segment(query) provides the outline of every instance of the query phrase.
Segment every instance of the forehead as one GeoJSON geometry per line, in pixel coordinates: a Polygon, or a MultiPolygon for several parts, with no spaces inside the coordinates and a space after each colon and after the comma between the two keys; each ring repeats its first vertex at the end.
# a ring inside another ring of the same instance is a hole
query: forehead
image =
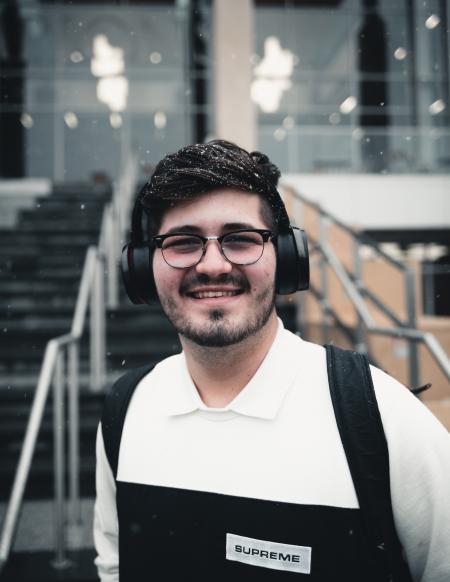
{"type": "Polygon", "coordinates": [[[262,202],[258,194],[226,189],[198,195],[194,199],[175,203],[173,207],[169,208],[164,214],[159,231],[163,233],[180,227],[193,226],[207,234],[208,233],[216,234],[226,225],[236,225],[236,228],[246,227],[261,228],[267,228],[267,224],[263,221],[261,209],[262,202]]]}

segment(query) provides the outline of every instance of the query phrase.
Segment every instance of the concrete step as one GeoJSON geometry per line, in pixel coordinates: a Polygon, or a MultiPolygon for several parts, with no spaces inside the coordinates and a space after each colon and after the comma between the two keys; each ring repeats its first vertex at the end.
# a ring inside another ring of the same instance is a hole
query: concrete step
{"type": "Polygon", "coordinates": [[[0,278],[1,284],[8,284],[8,282],[19,281],[28,283],[31,287],[36,282],[42,281],[51,282],[53,281],[66,283],[69,281],[73,282],[75,280],[79,281],[81,276],[81,266],[76,266],[69,259],[64,267],[36,267],[35,269],[20,273],[0,271],[0,278]]]}
{"type": "Polygon", "coordinates": [[[60,272],[65,269],[67,270],[71,269],[81,275],[83,264],[84,266],[84,251],[75,257],[70,257],[66,255],[57,257],[58,261],[46,261],[41,259],[43,258],[38,256],[31,259],[18,257],[14,259],[9,259],[2,262],[0,259],[0,277],[16,279],[24,279],[32,276],[36,273],[53,272],[60,272]]]}
{"type": "Polygon", "coordinates": [[[86,247],[79,247],[71,249],[66,249],[66,254],[43,254],[37,249],[22,249],[27,251],[12,257],[3,255],[0,259],[0,269],[5,269],[13,272],[17,269],[21,271],[25,270],[26,268],[30,269],[42,267],[59,267],[74,263],[83,264],[86,251],[86,247]]]}
{"type": "MultiPolygon", "coordinates": [[[[7,317],[13,319],[21,319],[27,317],[49,318],[58,317],[66,317],[70,319],[73,315],[74,311],[74,305],[70,304],[61,305],[56,311],[50,301],[48,304],[39,304],[32,312],[27,306],[21,305],[11,305],[8,309],[8,313],[7,317]]],[[[166,321],[160,307],[156,305],[150,306],[144,306],[141,310],[138,306],[131,305],[127,306],[122,306],[117,310],[107,310],[107,318],[110,320],[130,321],[151,320],[162,320],[166,321]]]]}
{"type": "Polygon", "coordinates": [[[39,264],[39,259],[46,256],[59,257],[64,257],[69,261],[73,260],[79,260],[80,254],[85,255],[87,248],[86,244],[75,241],[72,244],[59,246],[52,243],[43,243],[33,248],[22,248],[12,243],[5,244],[0,247],[0,267],[4,270],[10,270],[13,265],[17,262],[24,264],[28,259],[30,266],[39,264]]]}
{"type": "Polygon", "coordinates": [[[5,336],[0,335],[0,346],[3,340],[9,341],[25,339],[29,339],[40,333],[59,335],[70,331],[71,325],[71,319],[62,317],[56,312],[52,318],[40,318],[31,316],[21,320],[0,317],[0,329],[5,336]]]}
{"type": "MultiPolygon", "coordinates": [[[[0,403],[8,395],[19,393],[24,402],[24,406],[28,407],[38,383],[40,369],[30,372],[19,372],[11,374],[4,373],[0,377],[0,403]]],[[[80,370],[79,381],[80,391],[103,398],[104,392],[98,393],[91,393],[91,383],[89,370],[87,366],[83,365],[80,370]]],[[[113,384],[126,370],[121,367],[121,369],[108,371],[105,383],[105,390],[108,390],[113,384]]]]}
{"type": "MultiPolygon", "coordinates": [[[[54,489],[54,485],[52,452],[50,451],[43,457],[37,452],[34,457],[30,471],[25,492],[25,499],[42,499],[50,497],[53,493],[54,489]]],[[[91,448],[93,455],[91,459],[86,459],[81,456],[79,460],[80,468],[80,494],[84,496],[91,496],[95,495],[95,437],[93,437],[91,444],[91,448]]],[[[17,454],[17,460],[9,462],[5,461],[0,468],[0,499],[6,501],[10,495],[13,483],[13,479],[17,465],[18,459],[17,454]]]]}
{"type": "MultiPolygon", "coordinates": [[[[74,312],[75,306],[75,302],[64,302],[56,308],[50,300],[46,303],[40,303],[30,309],[29,304],[15,303],[11,305],[0,305],[0,317],[4,320],[10,320],[14,321],[41,319],[56,319],[63,318],[71,322],[74,312]]],[[[162,312],[160,307],[156,305],[152,306],[146,306],[141,309],[137,306],[130,305],[121,307],[117,310],[108,309],[106,315],[107,321],[111,323],[118,322],[122,325],[135,325],[143,323],[151,329],[155,326],[159,327],[164,325],[168,328],[171,328],[162,312]]]]}
{"type": "MultiPolygon", "coordinates": [[[[17,465],[29,416],[31,410],[33,390],[14,389],[0,392],[1,409],[0,414],[0,454],[2,461],[0,468],[0,497],[5,498],[10,490],[17,465]]],[[[85,495],[94,495],[95,443],[96,433],[101,414],[104,395],[88,393],[83,390],[80,394],[80,438],[79,442],[80,452],[80,467],[82,490],[85,495]]],[[[27,498],[32,497],[43,497],[52,495],[53,467],[53,448],[54,444],[53,427],[53,400],[50,394],[45,408],[34,453],[26,494],[27,498]]],[[[65,437],[67,443],[68,435],[68,425],[66,425],[65,437]]]]}
{"type": "Polygon", "coordinates": [[[67,306],[62,307],[56,310],[50,305],[39,306],[31,311],[26,307],[13,305],[7,310],[4,306],[0,306],[0,329],[3,323],[30,322],[62,320],[71,322],[73,317],[74,309],[67,306]]]}
{"type": "MultiPolygon", "coordinates": [[[[43,206],[39,203],[37,203],[34,209],[22,210],[19,214],[19,225],[22,221],[31,222],[44,220],[48,222],[53,221],[56,223],[60,221],[64,221],[68,219],[67,209],[62,204],[58,204],[56,207],[43,206]]],[[[100,221],[102,214],[102,207],[98,206],[94,207],[86,206],[83,209],[80,205],[70,209],[70,220],[72,221],[81,220],[100,221]]]]}
{"type": "MultiPolygon", "coordinates": [[[[124,345],[123,341],[115,347],[108,346],[106,362],[108,375],[114,375],[123,373],[129,369],[146,365],[155,365],[163,359],[174,354],[180,353],[181,349],[176,339],[167,339],[156,341],[149,340],[148,344],[140,343],[138,338],[130,345],[124,345]]],[[[18,345],[12,347],[9,345],[1,347],[2,357],[0,363],[0,376],[10,377],[16,374],[37,376],[40,372],[45,351],[46,341],[33,343],[22,342],[18,345]]],[[[89,354],[89,349],[88,345],[82,345],[80,352],[80,374],[88,374],[90,369],[89,354]]]]}
{"type": "MultiPolygon", "coordinates": [[[[23,334],[31,334],[30,338],[34,333],[42,332],[59,334],[68,332],[72,326],[73,313],[68,310],[62,313],[58,310],[47,310],[39,315],[36,311],[24,313],[4,313],[0,306],[0,329],[5,333],[18,335],[23,334]]],[[[164,319],[160,316],[134,317],[127,319],[118,318],[116,313],[107,314],[107,337],[122,336],[125,340],[130,334],[142,332],[146,335],[171,336],[175,337],[173,330],[164,319]]]]}
{"type": "Polygon", "coordinates": [[[5,314],[12,309],[19,309],[32,311],[33,309],[42,307],[55,309],[64,308],[69,308],[73,311],[75,304],[76,293],[68,295],[66,294],[57,294],[53,295],[46,292],[38,294],[34,293],[34,289],[32,295],[29,293],[12,293],[8,292],[2,293],[2,290],[0,286],[0,308],[3,314],[5,314]]]}
{"type": "Polygon", "coordinates": [[[43,233],[37,233],[17,231],[12,232],[6,231],[0,231],[0,243],[2,251],[1,255],[5,255],[4,247],[12,246],[19,247],[36,247],[40,248],[44,246],[59,246],[66,247],[72,245],[78,246],[82,245],[86,246],[97,243],[98,236],[96,232],[80,234],[76,232],[69,231],[62,233],[53,232],[43,233]]]}
{"type": "Polygon", "coordinates": [[[72,551],[68,553],[69,566],[62,569],[58,569],[53,566],[54,555],[51,551],[41,552],[24,552],[14,553],[11,557],[2,576],[2,582],[97,582],[99,581],[94,563],[95,553],[93,549],[88,550],[72,551]]]}
{"type": "MultiPolygon", "coordinates": [[[[74,310],[67,307],[56,309],[51,306],[40,307],[32,310],[22,307],[0,305],[0,330],[8,329],[3,333],[19,333],[53,332],[57,334],[69,331],[73,320],[74,310]]],[[[159,312],[135,313],[131,312],[121,313],[121,311],[106,311],[106,329],[108,337],[122,336],[125,340],[130,334],[142,332],[147,337],[159,335],[175,337],[175,332],[164,316],[159,312]]]]}
{"type": "Polygon", "coordinates": [[[112,188],[110,184],[101,185],[91,184],[84,182],[72,183],[74,182],[65,183],[63,182],[58,184],[54,184],[52,192],[50,197],[53,198],[74,199],[82,199],[87,197],[105,201],[109,200],[111,198],[112,188]]]}
{"type": "MultiPolygon", "coordinates": [[[[54,512],[53,499],[49,498],[40,500],[24,501],[13,550],[13,555],[18,552],[34,552],[51,551],[54,547],[53,512],[54,512]]],[[[81,516],[80,525],[81,530],[77,536],[69,535],[68,540],[69,548],[73,550],[93,549],[92,517],[94,505],[94,497],[83,497],[80,501],[81,516]]],[[[6,509],[6,502],[1,502],[0,507],[0,518],[2,522],[6,509]]],[[[23,578],[16,578],[15,582],[21,582],[23,578]]]]}
{"type": "MultiPolygon", "coordinates": [[[[10,413],[6,419],[4,414],[2,414],[2,426],[0,429],[0,453],[2,456],[2,465],[0,472],[8,472],[16,466],[16,461],[23,445],[22,440],[25,434],[26,422],[28,419],[29,413],[14,412],[12,419],[10,413]],[[7,455],[13,454],[12,464],[8,468],[8,462],[7,455]]],[[[100,418],[100,410],[90,414],[83,407],[81,411],[83,418],[81,426],[81,440],[80,445],[81,453],[85,453],[92,454],[91,442],[89,442],[89,447],[83,446],[85,437],[94,437],[97,429],[100,418]]],[[[39,453],[47,453],[48,460],[52,461],[53,447],[53,421],[50,411],[43,419],[40,429],[39,438],[39,453]]],[[[43,470],[42,463],[39,470],[43,470]]]]}
{"type": "Polygon", "coordinates": [[[45,210],[66,210],[66,218],[68,212],[73,212],[89,210],[96,210],[101,212],[106,203],[101,200],[96,200],[95,198],[86,196],[83,200],[69,199],[65,200],[64,198],[48,197],[37,197],[35,209],[38,210],[44,209],[45,210]]]}
{"type": "MultiPolygon", "coordinates": [[[[54,522],[54,504],[52,499],[32,500],[26,500],[24,503],[12,552],[1,577],[2,582],[95,582],[99,582],[93,561],[95,556],[93,545],[92,520],[94,501],[93,496],[81,498],[80,509],[80,520],[77,528],[73,530],[69,529],[67,541],[69,562],[66,568],[58,569],[53,566],[55,537],[54,522]]],[[[6,503],[0,503],[0,519],[2,522],[6,509],[6,503]]]]}
{"type": "MultiPolygon", "coordinates": [[[[112,337],[107,344],[107,356],[108,364],[113,367],[120,367],[123,360],[140,360],[145,364],[147,360],[152,361],[160,355],[171,355],[180,351],[180,347],[176,336],[168,333],[163,335],[144,337],[129,332],[129,334],[124,334],[120,337],[112,337]]],[[[47,342],[58,334],[47,331],[33,333],[28,332],[27,336],[21,339],[7,331],[0,334],[1,366],[16,366],[16,364],[38,364],[42,359],[47,342]]],[[[82,342],[80,353],[81,360],[86,360],[89,356],[89,347],[86,342],[82,342]]]]}
{"type": "Polygon", "coordinates": [[[38,233],[39,235],[46,234],[57,233],[61,232],[65,233],[69,232],[79,234],[91,234],[94,232],[99,232],[100,226],[100,218],[98,217],[87,219],[81,221],[73,220],[58,221],[54,220],[38,220],[37,217],[33,221],[32,219],[20,222],[17,228],[22,233],[38,233]]]}
{"type": "Polygon", "coordinates": [[[78,286],[69,281],[64,283],[53,281],[54,282],[44,281],[36,282],[30,287],[30,282],[16,281],[7,281],[0,284],[0,305],[14,305],[24,304],[23,299],[27,300],[32,304],[50,302],[54,305],[58,305],[58,297],[62,300],[67,300],[71,299],[74,303],[78,290],[78,286]]]}
{"type": "Polygon", "coordinates": [[[31,295],[38,293],[43,290],[66,292],[67,288],[72,289],[76,292],[81,278],[82,268],[72,267],[66,270],[54,269],[38,269],[34,272],[29,273],[0,271],[0,297],[9,296],[13,294],[29,293],[31,295]]]}
{"type": "Polygon", "coordinates": [[[76,249],[72,249],[70,253],[70,257],[67,255],[41,255],[38,257],[37,266],[44,268],[58,268],[67,266],[67,264],[77,265],[77,267],[83,267],[86,254],[86,249],[80,248],[76,249]]]}

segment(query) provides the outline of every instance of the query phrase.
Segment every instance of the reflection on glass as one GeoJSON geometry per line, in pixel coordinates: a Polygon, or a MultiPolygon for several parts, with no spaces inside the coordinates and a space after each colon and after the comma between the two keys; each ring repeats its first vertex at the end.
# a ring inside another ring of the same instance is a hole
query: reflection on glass
{"type": "Polygon", "coordinates": [[[435,28],[440,24],[440,20],[439,16],[435,14],[432,14],[426,19],[425,24],[426,28],[430,29],[430,30],[435,28]]]}
{"type": "Polygon", "coordinates": [[[74,129],[78,127],[78,119],[77,115],[73,112],[69,111],[64,114],[64,120],[66,124],[69,129],[74,129]]]}
{"type": "Polygon", "coordinates": [[[157,111],[154,115],[154,124],[157,129],[163,129],[165,128],[167,123],[167,119],[165,113],[161,111],[157,111]]]}
{"type": "Polygon", "coordinates": [[[430,114],[435,115],[436,115],[440,113],[446,109],[446,105],[444,101],[441,99],[439,99],[430,104],[429,109],[430,114]]]}
{"type": "Polygon", "coordinates": [[[27,128],[28,129],[34,126],[34,121],[32,117],[29,113],[25,112],[21,114],[20,121],[23,127],[27,128]]]}
{"type": "Polygon", "coordinates": [[[264,56],[260,62],[254,68],[254,72],[255,78],[251,87],[251,99],[260,106],[261,110],[267,113],[274,112],[278,110],[283,93],[291,88],[291,78],[294,67],[294,57],[293,53],[286,49],[282,49],[279,39],[273,36],[269,36],[265,41],[264,46],[264,56]]]}

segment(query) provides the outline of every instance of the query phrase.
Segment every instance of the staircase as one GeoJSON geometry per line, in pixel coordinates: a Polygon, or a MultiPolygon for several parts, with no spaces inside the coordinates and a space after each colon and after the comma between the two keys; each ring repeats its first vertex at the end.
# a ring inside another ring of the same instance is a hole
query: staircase
{"type": "MultiPolygon", "coordinates": [[[[111,195],[110,187],[79,185],[56,186],[50,196],[36,199],[35,208],[21,211],[15,228],[0,230],[0,453],[2,461],[0,467],[0,511],[4,513],[20,451],[32,400],[47,340],[70,331],[78,286],[87,246],[97,242],[103,208],[111,195]]],[[[38,540],[45,549],[34,547],[35,553],[13,553],[1,580],[51,580],[61,573],[50,566],[52,538],[51,528],[52,510],[50,499],[53,494],[53,447],[52,404],[50,399],[40,431],[25,495],[25,503],[17,538],[19,549],[29,550],[38,540]],[[33,532],[30,524],[38,524],[39,532],[33,532]]],[[[81,429],[81,495],[94,491],[92,446],[101,405],[101,397],[82,392],[81,399],[83,425],[81,429]]],[[[91,557],[83,560],[84,568],[70,569],[78,580],[90,579],[84,574],[87,567],[91,581],[96,579],[91,557]]]]}
{"type": "MultiPolygon", "coordinates": [[[[0,231],[0,374],[0,453],[2,457],[0,472],[0,499],[5,499],[9,494],[33,395],[47,342],[53,337],[67,333],[70,329],[86,247],[97,242],[103,207],[110,198],[110,188],[82,185],[56,186],[51,196],[36,199],[35,209],[22,211],[14,228],[0,231]]],[[[50,497],[52,493],[52,415],[50,402],[43,424],[25,497],[50,497]]],[[[87,395],[82,396],[82,405],[86,411],[83,431],[94,432],[101,400],[87,395]]]]}
{"type": "MultiPolygon", "coordinates": [[[[85,254],[88,246],[97,243],[103,209],[110,196],[109,188],[78,185],[56,186],[51,196],[37,199],[35,209],[22,211],[15,228],[0,230],[0,426],[0,516],[2,521],[14,475],[46,345],[49,340],[70,331],[85,254]]],[[[80,386],[80,490],[84,511],[82,543],[74,544],[69,556],[73,563],[68,569],[56,570],[51,564],[52,554],[53,438],[52,397],[48,401],[40,431],[26,488],[21,522],[18,529],[16,545],[1,580],[37,581],[64,580],[96,580],[93,558],[91,523],[95,483],[95,436],[101,412],[103,395],[89,391],[88,338],[83,338],[81,346],[80,386]]],[[[122,290],[119,309],[106,313],[107,387],[128,368],[158,361],[181,350],[178,337],[164,316],[159,305],[137,306],[131,304],[122,290]]],[[[296,330],[296,310],[294,302],[284,301],[279,306],[279,313],[288,329],[296,330]]]]}

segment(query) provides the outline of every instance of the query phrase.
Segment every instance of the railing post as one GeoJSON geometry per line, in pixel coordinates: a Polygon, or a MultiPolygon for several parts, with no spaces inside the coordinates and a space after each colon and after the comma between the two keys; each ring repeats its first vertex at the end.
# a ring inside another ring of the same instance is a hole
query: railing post
{"type": "Polygon", "coordinates": [[[37,386],[34,396],[30,414],[12,487],[11,494],[2,525],[0,541],[0,574],[8,558],[16,529],[32,459],[37,438],[41,424],[48,393],[48,389],[53,379],[54,361],[57,357],[58,349],[55,342],[51,340],[47,345],[44,357],[44,363],[41,369],[37,386]]]}
{"type": "Polygon", "coordinates": [[[121,243],[124,241],[124,237],[126,225],[126,215],[127,211],[126,204],[126,186],[127,182],[123,175],[118,181],[117,185],[116,185],[114,205],[116,211],[116,215],[118,220],[118,227],[120,235],[120,239],[121,243]]]}
{"type": "Polygon", "coordinates": [[[91,295],[90,339],[90,361],[91,383],[91,390],[95,392],[101,391],[105,383],[105,363],[106,359],[105,340],[105,312],[104,289],[104,269],[103,258],[97,250],[94,279],[94,283],[91,295]]]}
{"type": "MultiPolygon", "coordinates": [[[[354,282],[359,292],[361,292],[363,285],[362,265],[361,260],[360,251],[361,247],[360,243],[356,237],[352,237],[353,267],[354,272],[353,274],[354,282]]],[[[367,338],[362,318],[358,312],[357,312],[356,339],[356,350],[363,353],[368,353],[367,338]]]]}
{"type": "MultiPolygon", "coordinates": [[[[305,334],[305,321],[304,312],[305,308],[304,306],[304,302],[301,298],[301,294],[297,293],[296,296],[296,323],[297,329],[301,335],[305,334]]],[[[293,223],[301,228],[304,228],[303,219],[303,210],[302,203],[296,196],[292,195],[293,205],[293,223]]]]}
{"type": "MultiPolygon", "coordinates": [[[[416,305],[415,282],[414,272],[408,266],[404,273],[407,316],[407,326],[412,329],[416,327],[416,305]]],[[[409,383],[411,388],[415,388],[419,386],[420,382],[420,376],[418,356],[418,347],[416,339],[408,339],[409,363],[409,383]]]]}
{"type": "Polygon", "coordinates": [[[64,390],[64,353],[60,347],[57,354],[53,384],[53,425],[54,447],[54,491],[55,497],[54,501],[55,539],[55,556],[52,564],[55,569],[64,569],[68,567],[70,563],[66,556],[65,508],[65,421],[64,390]]]}
{"type": "Polygon", "coordinates": [[[68,348],[68,409],[69,429],[69,498],[70,502],[69,523],[69,530],[70,540],[73,545],[79,545],[80,539],[81,512],[80,503],[79,480],[80,467],[79,460],[79,347],[77,343],[73,341],[68,348]]]}
{"type": "Polygon", "coordinates": [[[110,208],[108,226],[108,234],[105,252],[107,260],[108,299],[107,304],[109,309],[117,309],[119,302],[118,277],[118,261],[120,250],[119,245],[120,247],[118,232],[118,224],[115,206],[111,203],[110,208]]]}
{"type": "MultiPolygon", "coordinates": [[[[327,262],[322,253],[319,265],[320,270],[321,292],[322,297],[320,301],[322,312],[322,343],[324,344],[329,343],[330,339],[329,326],[329,304],[328,297],[329,293],[328,288],[328,277],[327,262]]],[[[327,234],[327,219],[321,214],[319,214],[319,245],[322,249],[324,244],[326,244],[327,234]]]]}

